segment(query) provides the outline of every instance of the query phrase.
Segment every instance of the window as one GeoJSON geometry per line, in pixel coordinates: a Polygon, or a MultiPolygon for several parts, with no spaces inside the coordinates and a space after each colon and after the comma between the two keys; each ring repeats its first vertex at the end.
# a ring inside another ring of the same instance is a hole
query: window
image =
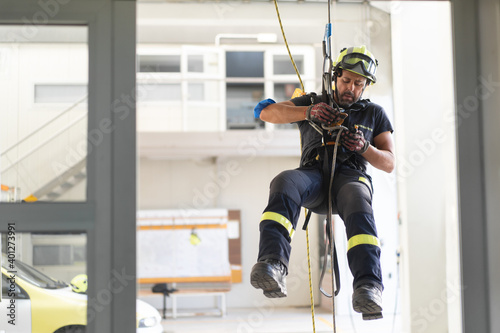
{"type": "Polygon", "coordinates": [[[77,102],[83,98],[87,96],[87,85],[79,84],[35,84],[34,91],[34,99],[35,103],[73,103],[77,102]]]}
{"type": "Polygon", "coordinates": [[[168,73],[179,73],[181,70],[181,59],[179,55],[140,55],[137,57],[139,65],[138,66],[139,72],[145,72],[168,73]]]}
{"type": "Polygon", "coordinates": [[[37,245],[33,247],[33,265],[71,265],[73,260],[72,259],[72,247],[69,245],[37,245]]]}
{"type": "Polygon", "coordinates": [[[256,104],[263,99],[264,93],[264,83],[227,83],[226,88],[227,122],[227,129],[247,129],[264,128],[264,123],[260,120],[254,118],[253,110],[256,104]]]}
{"type": "Polygon", "coordinates": [[[278,101],[288,100],[291,99],[295,89],[300,88],[300,84],[298,83],[275,83],[274,86],[274,98],[278,101]]]}
{"type": "Polygon", "coordinates": [[[233,52],[229,51],[231,52],[226,52],[226,77],[234,77],[243,78],[247,77],[258,78],[264,78],[264,52],[233,52]]]}
{"type": "Polygon", "coordinates": [[[197,73],[203,73],[204,71],[204,62],[203,55],[188,55],[188,72],[197,73]]]}
{"type": "MultiPolygon", "coordinates": [[[[292,63],[288,55],[275,55],[273,58],[273,75],[296,75],[296,73],[292,63]]],[[[303,73],[304,68],[303,63],[304,65],[304,55],[292,55],[296,66],[299,72],[299,73],[303,73]]]]}
{"type": "MultiPolygon", "coordinates": [[[[291,99],[296,89],[301,87],[298,77],[289,55],[281,48],[270,49],[266,54],[266,64],[269,68],[266,71],[266,96],[270,96],[276,101],[285,101],[291,99]]],[[[309,47],[297,47],[292,50],[292,56],[303,83],[305,91],[315,91],[314,77],[314,50],[309,47]]],[[[275,129],[297,129],[296,124],[276,124],[271,126],[275,129]]]]}
{"type": "Polygon", "coordinates": [[[260,120],[254,118],[253,111],[256,104],[264,98],[264,52],[236,52],[228,51],[226,54],[226,78],[235,78],[228,81],[226,85],[227,121],[227,129],[249,129],[264,128],[264,123],[260,120]]]}
{"type": "MultiPolygon", "coordinates": [[[[283,53],[282,48],[270,47],[259,51],[226,51],[226,81],[227,129],[259,129],[269,126],[278,129],[296,128],[295,124],[266,124],[259,119],[254,118],[253,109],[262,99],[273,98],[276,102],[290,100],[296,88],[300,88],[300,84],[297,78],[296,72],[287,53],[283,53]]],[[[314,66],[312,48],[303,48],[293,53],[294,61],[303,80],[310,90],[314,82],[313,70],[314,66]]]]}
{"type": "MultiPolygon", "coordinates": [[[[274,100],[279,101],[290,100],[296,88],[300,88],[300,83],[274,83],[274,100]]],[[[294,124],[276,124],[275,127],[277,129],[295,129],[298,127],[294,124]]],[[[289,63],[290,67],[292,65],[289,63]]],[[[289,59],[288,60],[290,63],[289,59]]]]}
{"type": "Polygon", "coordinates": [[[164,101],[179,101],[181,98],[181,83],[161,83],[151,84],[147,83],[145,84],[143,83],[138,85],[138,102],[164,101]]]}
{"type": "Polygon", "coordinates": [[[188,86],[188,100],[191,101],[203,101],[205,100],[204,91],[205,93],[204,84],[200,83],[199,83],[189,83],[188,86]]]}

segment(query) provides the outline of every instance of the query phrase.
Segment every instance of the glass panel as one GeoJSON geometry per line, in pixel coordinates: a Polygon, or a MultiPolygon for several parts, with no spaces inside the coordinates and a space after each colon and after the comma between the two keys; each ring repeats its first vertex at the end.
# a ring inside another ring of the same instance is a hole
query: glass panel
{"type": "Polygon", "coordinates": [[[181,101],[181,83],[173,83],[165,84],[138,84],[137,91],[137,98],[138,102],[166,101],[181,101]]]}
{"type": "Polygon", "coordinates": [[[68,84],[64,85],[46,84],[35,84],[35,103],[72,103],[76,100],[82,99],[87,96],[87,85],[80,85],[68,84]]]}
{"type": "Polygon", "coordinates": [[[263,99],[264,91],[264,84],[244,83],[227,83],[227,129],[255,129],[264,127],[264,123],[259,119],[254,118],[253,110],[256,104],[263,99]]]}
{"type": "Polygon", "coordinates": [[[296,82],[298,83],[278,83],[274,84],[274,97],[276,101],[283,101],[291,99],[294,92],[296,88],[300,88],[300,83],[296,82]]]}
{"type": "Polygon", "coordinates": [[[181,64],[180,55],[138,55],[138,64],[139,72],[151,72],[174,73],[179,73],[181,64]]]}
{"type": "Polygon", "coordinates": [[[223,98],[221,95],[221,88],[220,82],[216,81],[205,81],[203,84],[204,101],[209,102],[214,102],[218,104],[220,107],[221,99],[223,98]]]}
{"type": "Polygon", "coordinates": [[[193,72],[202,73],[204,72],[203,55],[189,55],[188,58],[188,72],[193,72]]]}
{"type": "Polygon", "coordinates": [[[264,61],[263,52],[226,52],[226,77],[264,77],[264,61]]]}
{"type": "MultiPolygon", "coordinates": [[[[273,58],[273,74],[278,75],[286,75],[291,74],[295,75],[296,73],[292,63],[288,55],[275,55],[273,58]]],[[[300,74],[303,72],[303,61],[304,55],[292,55],[295,63],[300,74]]]]}
{"type": "Polygon", "coordinates": [[[15,233],[15,224],[11,224],[10,232],[1,234],[2,252],[2,303],[7,305],[0,307],[0,327],[12,327],[14,332],[35,332],[41,330],[40,323],[34,322],[31,318],[46,317],[47,310],[54,315],[43,323],[43,330],[53,332],[62,327],[84,327],[87,322],[87,262],[74,254],[82,251],[86,253],[87,236],[83,233],[60,234],[15,233]],[[42,291],[43,295],[43,302],[33,301],[40,297],[42,291]],[[8,308],[9,304],[14,304],[15,312],[8,308]]]}
{"type": "Polygon", "coordinates": [[[0,165],[1,201],[6,202],[61,201],[86,201],[86,160],[88,144],[99,144],[103,134],[101,130],[91,138],[87,138],[87,110],[88,60],[87,26],[33,26],[33,31],[38,32],[26,38],[25,33],[26,26],[0,25],[0,110],[0,146],[1,158],[0,165]],[[12,36],[25,36],[16,39],[12,36]]]}
{"type": "Polygon", "coordinates": [[[71,246],[67,245],[34,245],[33,248],[33,265],[67,265],[72,264],[72,250],[71,246]]]}
{"type": "Polygon", "coordinates": [[[193,101],[203,101],[205,100],[204,93],[204,84],[202,83],[189,83],[188,86],[188,100],[193,101]]]}
{"type": "MultiPolygon", "coordinates": [[[[300,88],[300,83],[276,83],[278,84],[274,84],[274,96],[276,101],[281,101],[290,100],[296,88],[300,88]]],[[[274,129],[295,129],[297,128],[297,124],[276,124],[274,129]]]]}

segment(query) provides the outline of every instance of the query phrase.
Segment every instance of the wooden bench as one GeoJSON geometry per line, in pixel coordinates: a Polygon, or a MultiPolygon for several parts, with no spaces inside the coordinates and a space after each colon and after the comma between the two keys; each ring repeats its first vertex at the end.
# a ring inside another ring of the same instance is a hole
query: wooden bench
{"type": "MultiPolygon", "coordinates": [[[[180,285],[170,279],[161,280],[154,280],[155,283],[148,288],[140,288],[138,292],[138,297],[154,296],[161,295],[163,299],[163,318],[166,319],[167,305],[167,298],[170,297],[172,301],[172,318],[177,318],[181,316],[212,315],[217,315],[223,317],[226,315],[226,295],[231,289],[230,276],[218,279],[210,279],[206,280],[196,279],[191,280],[187,279],[174,279],[180,282],[180,285]],[[205,297],[207,296],[216,298],[216,307],[211,311],[196,312],[190,311],[178,311],[178,306],[177,299],[184,297],[205,297]],[[153,286],[159,284],[167,284],[167,289],[163,292],[153,292],[153,286]]],[[[152,281],[141,281],[140,278],[139,283],[143,285],[146,282],[152,281]]]]}

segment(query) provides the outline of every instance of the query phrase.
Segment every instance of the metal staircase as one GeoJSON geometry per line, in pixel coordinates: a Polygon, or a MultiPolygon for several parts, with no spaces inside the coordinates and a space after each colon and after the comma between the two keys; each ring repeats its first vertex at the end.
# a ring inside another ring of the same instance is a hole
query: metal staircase
{"type": "Polygon", "coordinates": [[[87,109],[80,105],[87,100],[86,96],[49,120],[1,153],[1,168],[2,192],[2,201],[24,201],[28,202],[41,201],[57,201],[64,194],[86,179],[87,127],[87,109]],[[76,145],[82,152],[76,153],[76,145]]]}
{"type": "Polygon", "coordinates": [[[55,201],[61,196],[86,178],[86,159],[84,158],[62,174],[56,178],[53,179],[31,194],[22,200],[29,202],[37,201],[41,199],[44,201],[55,201]]]}

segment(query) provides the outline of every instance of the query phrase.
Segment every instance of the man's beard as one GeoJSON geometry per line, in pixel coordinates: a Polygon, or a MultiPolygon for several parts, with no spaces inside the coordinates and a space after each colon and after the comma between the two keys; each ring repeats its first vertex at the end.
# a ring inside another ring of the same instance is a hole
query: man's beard
{"type": "Polygon", "coordinates": [[[354,95],[354,94],[348,92],[344,92],[341,96],[338,96],[339,102],[339,106],[345,109],[347,109],[349,108],[359,100],[359,97],[357,100],[354,95]],[[344,99],[344,96],[350,96],[352,97],[352,101],[348,101],[344,99]]]}

